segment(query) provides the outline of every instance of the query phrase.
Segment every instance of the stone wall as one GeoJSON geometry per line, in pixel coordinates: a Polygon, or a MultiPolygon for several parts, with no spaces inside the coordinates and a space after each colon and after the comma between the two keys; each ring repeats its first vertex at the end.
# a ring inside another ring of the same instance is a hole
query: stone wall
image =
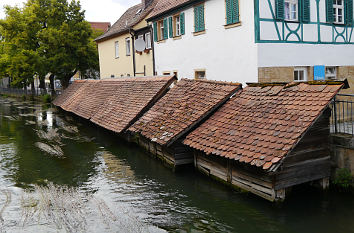
{"type": "MultiPolygon", "coordinates": [[[[264,83],[265,82],[293,82],[294,80],[294,67],[262,67],[258,68],[258,82],[264,83]]],[[[347,79],[350,86],[350,88],[345,90],[341,90],[341,93],[352,94],[354,94],[354,66],[338,66],[337,69],[337,75],[338,79],[347,79]]],[[[313,76],[313,67],[307,67],[308,69],[308,81],[313,81],[314,77],[313,76]]]]}
{"type": "Polygon", "coordinates": [[[354,175],[354,138],[352,135],[346,134],[332,134],[331,137],[331,152],[332,164],[334,169],[338,169],[345,168],[350,170],[352,175],[354,175]]]}

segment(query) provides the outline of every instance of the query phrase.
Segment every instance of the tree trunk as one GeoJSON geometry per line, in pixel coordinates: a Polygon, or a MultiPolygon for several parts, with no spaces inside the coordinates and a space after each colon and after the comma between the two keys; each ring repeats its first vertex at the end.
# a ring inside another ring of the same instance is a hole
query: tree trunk
{"type": "Polygon", "coordinates": [[[55,95],[55,91],[54,78],[54,74],[51,74],[49,78],[50,80],[50,84],[51,94],[53,98],[55,95]]]}
{"type": "Polygon", "coordinates": [[[32,95],[35,95],[35,90],[34,79],[31,83],[31,91],[32,95]]]}
{"type": "Polygon", "coordinates": [[[42,89],[43,89],[43,94],[47,94],[45,83],[45,75],[44,77],[40,77],[39,79],[40,81],[39,88],[42,89]]]}

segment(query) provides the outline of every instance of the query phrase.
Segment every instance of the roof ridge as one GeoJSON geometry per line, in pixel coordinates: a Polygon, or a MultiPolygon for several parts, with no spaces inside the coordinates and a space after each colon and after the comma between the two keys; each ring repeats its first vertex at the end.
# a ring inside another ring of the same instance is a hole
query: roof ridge
{"type": "Polygon", "coordinates": [[[296,81],[290,82],[273,82],[255,83],[245,83],[250,87],[260,87],[277,86],[283,86],[287,88],[290,87],[297,86],[301,84],[314,85],[338,85],[345,84],[346,82],[346,80],[340,81],[342,80],[316,80],[314,81],[304,81],[294,82],[296,81]]]}
{"type": "Polygon", "coordinates": [[[180,80],[184,80],[192,82],[203,82],[213,84],[229,85],[238,86],[242,86],[242,84],[241,83],[233,82],[219,81],[213,80],[197,79],[191,79],[183,78],[180,80]]]}

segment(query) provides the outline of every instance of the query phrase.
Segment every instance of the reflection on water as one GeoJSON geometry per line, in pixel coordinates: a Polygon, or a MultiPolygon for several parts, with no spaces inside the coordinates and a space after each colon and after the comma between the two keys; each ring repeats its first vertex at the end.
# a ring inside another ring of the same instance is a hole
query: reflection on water
{"type": "MultiPolygon", "coordinates": [[[[0,99],[0,215],[3,220],[0,231],[14,232],[21,231],[58,232],[58,227],[52,222],[33,222],[24,226],[19,221],[22,215],[21,202],[24,194],[23,190],[32,190],[37,185],[44,187],[51,183],[60,187],[72,187],[79,193],[71,196],[93,197],[83,206],[85,220],[80,222],[85,222],[84,232],[124,232],[149,231],[156,232],[164,230],[180,232],[354,232],[354,206],[353,195],[329,192],[325,193],[307,188],[298,190],[283,203],[273,204],[246,193],[238,193],[191,170],[178,173],[173,173],[159,162],[151,158],[134,144],[126,143],[116,136],[78,118],[51,107],[29,102],[21,102],[10,99],[0,99]],[[9,202],[3,214],[1,210],[9,202]],[[10,202],[7,196],[11,196],[10,202]]],[[[64,205],[71,206],[70,201],[64,205]]],[[[59,231],[68,230],[62,227],[59,231]]]]}

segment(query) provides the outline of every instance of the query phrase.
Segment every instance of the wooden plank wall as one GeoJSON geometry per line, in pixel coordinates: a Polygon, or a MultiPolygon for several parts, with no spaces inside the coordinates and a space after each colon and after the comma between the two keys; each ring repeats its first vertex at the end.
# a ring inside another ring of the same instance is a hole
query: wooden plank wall
{"type": "Polygon", "coordinates": [[[277,190],[308,182],[325,178],[330,177],[330,162],[329,139],[330,132],[329,125],[330,109],[328,107],[322,115],[308,131],[297,146],[294,149],[284,160],[281,166],[275,174],[275,189],[277,190]]]}
{"type": "Polygon", "coordinates": [[[152,155],[160,159],[165,162],[165,163],[171,167],[175,168],[180,166],[189,164],[193,164],[193,154],[192,150],[188,147],[184,145],[179,141],[173,144],[172,146],[168,147],[162,146],[156,143],[151,141],[148,139],[141,136],[138,139],[138,144],[142,147],[152,155]]]}
{"type": "Polygon", "coordinates": [[[198,170],[207,175],[222,181],[222,182],[245,190],[251,192],[268,200],[273,201],[277,199],[276,191],[274,190],[272,177],[267,176],[258,172],[252,172],[247,169],[243,168],[233,161],[218,157],[209,155],[205,155],[203,152],[195,151],[195,156],[194,160],[195,166],[198,170]]]}

